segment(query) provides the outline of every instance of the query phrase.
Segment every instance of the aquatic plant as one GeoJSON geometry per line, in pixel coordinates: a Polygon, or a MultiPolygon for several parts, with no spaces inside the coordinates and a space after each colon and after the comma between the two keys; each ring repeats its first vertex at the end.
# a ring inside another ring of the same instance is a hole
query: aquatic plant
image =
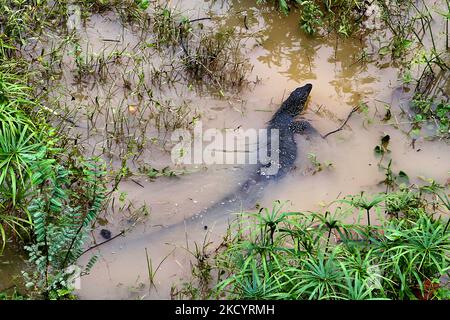
{"type": "MultiPolygon", "coordinates": [[[[372,2],[364,1],[330,0],[331,1],[301,0],[290,1],[282,0],[269,2],[277,2],[280,11],[287,14],[294,10],[299,16],[300,28],[309,35],[321,36],[325,33],[333,32],[344,37],[359,36],[368,36],[373,41],[380,42],[377,54],[381,59],[390,56],[392,60],[401,63],[402,69],[402,80],[404,84],[414,88],[414,95],[412,100],[410,117],[411,125],[410,135],[414,138],[421,135],[421,129],[426,126],[433,126],[438,129],[430,136],[441,138],[449,138],[449,103],[447,95],[442,88],[446,87],[448,83],[448,74],[450,70],[448,48],[449,1],[432,7],[424,1],[418,3],[410,0],[398,1],[377,0],[372,2]],[[446,40],[438,43],[439,31],[437,26],[441,20],[445,28],[444,35],[446,40]]],[[[256,0],[259,5],[267,1],[256,0]]]]}
{"type": "Polygon", "coordinates": [[[11,293],[4,292],[0,292],[0,300],[26,300],[26,297],[22,295],[15,290],[11,293]]]}
{"type": "Polygon", "coordinates": [[[447,206],[443,201],[436,208],[425,196],[416,190],[412,190],[376,195],[370,201],[360,196],[353,197],[354,201],[336,201],[335,214],[331,217],[329,211],[325,213],[291,212],[283,211],[281,203],[275,203],[272,210],[265,209],[255,214],[244,214],[231,226],[222,244],[211,252],[212,257],[209,261],[211,271],[220,275],[213,289],[194,289],[195,284],[191,282],[178,291],[178,296],[193,294],[219,298],[236,299],[347,299],[351,300],[368,299],[448,299],[447,290],[440,290],[439,279],[450,271],[450,233],[447,227],[448,216],[436,217],[433,213],[447,206]],[[369,210],[376,206],[386,208],[386,212],[402,212],[394,216],[380,216],[378,223],[348,224],[343,221],[354,209],[363,208],[369,210]]]}
{"type": "Polygon", "coordinates": [[[155,41],[153,44],[156,48],[161,49],[165,47],[175,47],[180,44],[187,35],[191,28],[191,25],[189,19],[170,7],[167,2],[157,2],[155,6],[153,6],[153,18],[152,29],[155,41]]]}
{"type": "Polygon", "coordinates": [[[224,95],[225,90],[239,90],[246,84],[246,75],[250,69],[248,60],[242,56],[241,49],[241,43],[236,38],[232,30],[219,30],[211,33],[202,33],[197,42],[190,41],[189,43],[185,43],[183,47],[184,56],[182,61],[185,68],[190,77],[197,83],[201,85],[210,84],[220,90],[221,95],[224,95]]]}
{"type": "MultiPolygon", "coordinates": [[[[360,0],[353,1],[341,0],[320,1],[312,0],[293,0],[289,1],[283,0],[272,1],[273,2],[278,2],[278,7],[280,11],[287,15],[293,9],[299,9],[295,10],[299,17],[299,26],[304,32],[310,35],[314,35],[325,28],[334,31],[343,36],[347,37],[353,34],[358,28],[363,20],[368,9],[368,4],[360,0]]],[[[267,1],[261,0],[256,0],[257,4],[265,3],[267,1]]]]}

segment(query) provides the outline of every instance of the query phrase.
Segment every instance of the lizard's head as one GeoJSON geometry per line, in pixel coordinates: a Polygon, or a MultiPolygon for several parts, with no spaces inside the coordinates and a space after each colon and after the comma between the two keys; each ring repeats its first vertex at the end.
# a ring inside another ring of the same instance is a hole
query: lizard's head
{"type": "Polygon", "coordinates": [[[286,113],[287,111],[290,115],[294,116],[297,116],[303,109],[306,102],[312,89],[312,84],[307,84],[301,87],[296,88],[285,101],[283,104],[283,108],[286,113]]]}

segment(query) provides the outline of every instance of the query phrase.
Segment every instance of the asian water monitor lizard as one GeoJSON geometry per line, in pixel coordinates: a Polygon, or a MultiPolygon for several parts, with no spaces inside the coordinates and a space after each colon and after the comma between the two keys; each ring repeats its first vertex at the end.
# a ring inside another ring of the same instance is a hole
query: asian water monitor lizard
{"type": "Polygon", "coordinates": [[[297,158],[297,144],[295,140],[295,134],[312,133],[316,133],[315,129],[306,120],[296,120],[304,108],[312,88],[312,84],[307,84],[303,86],[296,88],[282,104],[273,116],[268,123],[267,130],[268,139],[266,148],[269,158],[278,159],[275,163],[263,164],[259,164],[256,169],[250,175],[235,191],[223,198],[215,204],[191,217],[180,222],[167,226],[162,229],[147,235],[145,238],[156,236],[162,236],[162,233],[175,233],[182,232],[196,224],[206,229],[208,225],[229,219],[229,213],[234,213],[254,208],[257,202],[261,197],[265,186],[271,182],[276,181],[284,177],[292,168],[297,158]],[[278,132],[278,148],[271,150],[272,144],[271,134],[274,129],[278,132]],[[272,157],[271,152],[277,152],[279,157],[272,157]]]}
{"type": "Polygon", "coordinates": [[[312,84],[307,84],[303,86],[296,88],[282,104],[270,120],[267,127],[268,135],[266,151],[267,150],[269,158],[278,158],[278,161],[267,164],[259,164],[246,180],[238,187],[236,191],[223,198],[215,204],[192,217],[181,222],[165,228],[168,232],[180,224],[185,225],[200,224],[205,228],[210,224],[219,220],[228,219],[229,214],[235,212],[239,212],[253,208],[262,195],[265,186],[272,181],[276,181],[284,177],[292,168],[297,158],[297,144],[295,140],[295,134],[310,133],[316,133],[315,129],[306,120],[296,120],[304,108],[312,88],[312,84]],[[271,133],[276,128],[278,135],[278,147],[275,151],[271,149],[272,144],[271,133]],[[277,152],[279,157],[272,157],[271,152],[277,152]]]}

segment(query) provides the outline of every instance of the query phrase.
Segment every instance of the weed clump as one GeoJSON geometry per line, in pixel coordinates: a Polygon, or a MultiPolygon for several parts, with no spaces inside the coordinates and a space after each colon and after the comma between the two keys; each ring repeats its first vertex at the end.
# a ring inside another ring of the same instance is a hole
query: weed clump
{"type": "MultiPolygon", "coordinates": [[[[395,0],[357,1],[335,0],[331,1],[301,0],[278,0],[273,2],[277,3],[280,11],[287,14],[293,9],[299,9],[295,12],[299,15],[300,28],[309,35],[321,35],[324,31],[333,32],[345,37],[356,36],[369,37],[371,41],[380,42],[376,54],[381,60],[389,56],[395,63],[399,63],[402,69],[403,85],[412,87],[413,93],[409,118],[412,125],[409,134],[415,139],[421,135],[422,127],[433,127],[433,133],[429,134],[432,138],[448,138],[450,134],[448,120],[450,115],[449,110],[448,74],[450,70],[449,58],[448,9],[448,1],[432,7],[426,1],[418,2],[410,0],[402,1],[395,0]],[[436,41],[441,35],[445,37],[445,41],[436,41]],[[442,30],[438,29],[442,25],[442,30]]],[[[259,4],[267,2],[259,0],[259,4]]]]}
{"type": "MultiPolygon", "coordinates": [[[[70,282],[73,274],[67,271],[68,266],[73,267],[81,254],[94,221],[101,210],[106,197],[106,182],[104,178],[105,171],[98,159],[88,159],[82,155],[76,144],[62,145],[68,136],[51,125],[51,117],[57,112],[45,105],[39,88],[50,79],[36,79],[38,73],[34,69],[40,62],[49,74],[57,62],[58,50],[52,51],[48,60],[43,51],[40,57],[34,60],[29,58],[25,48],[32,50],[35,38],[42,36],[43,30],[65,31],[67,2],[57,1],[50,5],[47,1],[20,3],[16,1],[1,1],[0,23],[0,215],[0,256],[7,242],[14,240],[25,246],[29,254],[29,262],[33,267],[32,272],[23,275],[31,294],[41,298],[60,299],[71,298],[74,289],[70,282]]],[[[87,272],[95,262],[95,257],[87,264],[87,272]]],[[[12,298],[16,299],[23,296],[13,294],[12,298]]],[[[2,298],[10,297],[2,294],[2,298]]]]}
{"type": "Polygon", "coordinates": [[[189,19],[169,7],[167,3],[162,4],[158,3],[153,9],[152,20],[151,24],[155,42],[153,44],[155,47],[160,49],[166,47],[177,47],[191,29],[191,25],[189,19]]]}
{"type": "MultiPolygon", "coordinates": [[[[361,0],[354,1],[338,0],[328,1],[304,0],[277,0],[272,2],[277,2],[280,11],[287,15],[293,9],[297,9],[299,17],[299,26],[305,33],[312,36],[322,31],[334,31],[343,36],[348,37],[361,29],[361,24],[368,16],[372,14],[372,8],[369,2],[361,0]]],[[[266,3],[266,0],[257,0],[258,4],[266,3]]]]}
{"type": "Polygon", "coordinates": [[[184,53],[183,64],[190,77],[196,82],[202,84],[211,84],[221,90],[222,94],[225,89],[235,89],[239,90],[246,82],[246,76],[249,69],[248,60],[242,56],[240,43],[235,37],[231,30],[226,30],[207,34],[202,34],[197,42],[193,43],[191,42],[184,44],[183,49],[184,53]]]}
{"type": "Polygon", "coordinates": [[[362,204],[360,196],[337,200],[334,211],[328,210],[324,213],[310,212],[287,212],[282,209],[283,204],[275,203],[272,209],[262,209],[257,213],[245,214],[232,225],[222,244],[211,253],[213,257],[204,269],[218,275],[218,280],[211,290],[196,286],[194,282],[186,283],[181,291],[172,290],[179,296],[236,299],[337,299],[353,300],[374,299],[448,299],[450,293],[446,284],[442,282],[450,269],[450,234],[448,217],[435,215],[440,211],[449,209],[449,203],[443,192],[439,191],[432,195],[431,200],[438,193],[440,201],[428,200],[423,194],[424,189],[376,195],[370,205],[362,204]],[[349,223],[343,222],[356,211],[363,215],[378,217],[379,223],[349,223]],[[384,210],[389,214],[384,216],[380,213],[384,210]]]}

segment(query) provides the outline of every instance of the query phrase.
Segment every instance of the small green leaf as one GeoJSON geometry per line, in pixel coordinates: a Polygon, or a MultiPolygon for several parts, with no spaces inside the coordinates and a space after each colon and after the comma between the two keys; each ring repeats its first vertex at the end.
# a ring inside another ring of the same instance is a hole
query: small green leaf
{"type": "Polygon", "coordinates": [[[384,154],[384,149],[379,145],[377,145],[374,149],[374,151],[377,155],[381,155],[384,154]]]}
{"type": "Polygon", "coordinates": [[[391,50],[390,50],[389,46],[383,46],[385,47],[381,47],[378,52],[379,55],[382,56],[389,54],[391,50]]]}

